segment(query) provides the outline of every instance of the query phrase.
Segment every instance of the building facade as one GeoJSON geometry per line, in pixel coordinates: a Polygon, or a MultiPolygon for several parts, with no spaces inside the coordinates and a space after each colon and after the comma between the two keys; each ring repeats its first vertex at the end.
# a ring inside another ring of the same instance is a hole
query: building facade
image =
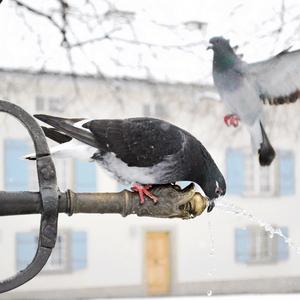
{"type": "MultiPolygon", "coordinates": [[[[2,70],[0,74],[0,98],[18,104],[30,113],[45,113],[67,117],[106,118],[124,118],[140,116],[150,116],[165,119],[191,132],[205,145],[226,177],[228,189],[224,198],[213,212],[188,221],[144,218],[132,216],[124,218],[118,215],[90,215],[60,216],[57,244],[45,269],[34,279],[16,290],[0,295],[0,299],[74,299],[114,296],[128,297],[152,295],[202,295],[207,293],[222,294],[241,293],[300,292],[300,271],[298,267],[300,260],[300,226],[298,214],[300,210],[298,180],[300,140],[298,134],[300,126],[298,115],[300,108],[298,103],[280,107],[266,107],[266,129],[278,155],[270,168],[261,168],[251,148],[247,130],[242,126],[236,129],[226,127],[223,122],[224,108],[212,87],[181,84],[153,83],[141,80],[119,79],[99,79],[91,77],[73,77],[61,74],[36,74],[20,71],[2,70]]],[[[20,158],[33,150],[28,133],[11,117],[1,113],[0,120],[0,189],[8,191],[38,189],[34,163],[20,158]]],[[[4,279],[25,267],[34,256],[37,240],[39,216],[0,217],[0,278],[4,279]]],[[[70,160],[55,160],[59,188],[63,190],[69,188],[75,191],[119,191],[126,187],[114,180],[93,163],[70,160]]]]}

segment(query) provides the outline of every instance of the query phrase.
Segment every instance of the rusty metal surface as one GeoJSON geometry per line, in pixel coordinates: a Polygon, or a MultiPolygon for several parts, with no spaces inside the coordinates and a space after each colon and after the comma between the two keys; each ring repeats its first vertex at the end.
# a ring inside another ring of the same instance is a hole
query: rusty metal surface
{"type": "MultiPolygon", "coordinates": [[[[47,261],[56,242],[58,210],[58,200],[56,178],[55,168],[49,152],[48,146],[43,131],[31,115],[15,104],[5,101],[0,101],[0,111],[10,114],[19,120],[25,127],[29,133],[33,141],[37,157],[36,164],[40,189],[39,193],[42,207],[41,215],[40,232],[37,252],[34,257],[32,263],[23,270],[19,272],[14,276],[1,282],[0,283],[0,293],[6,292],[23,284],[33,278],[43,267],[47,261]]],[[[4,209],[1,202],[0,211],[4,209]]]]}

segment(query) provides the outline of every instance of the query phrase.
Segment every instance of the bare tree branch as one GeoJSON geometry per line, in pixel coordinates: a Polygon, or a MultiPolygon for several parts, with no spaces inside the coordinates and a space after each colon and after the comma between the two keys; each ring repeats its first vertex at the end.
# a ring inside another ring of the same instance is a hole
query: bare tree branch
{"type": "Polygon", "coordinates": [[[120,28],[116,28],[111,30],[104,35],[99,37],[87,40],[78,42],[73,44],[70,44],[70,48],[73,48],[80,47],[84,46],[88,44],[91,44],[102,41],[105,39],[112,39],[111,36],[114,33],[120,30],[120,28]]]}
{"type": "Polygon", "coordinates": [[[57,23],[52,16],[34,8],[33,7],[18,0],[13,0],[13,3],[14,1],[16,5],[27,10],[35,15],[42,17],[48,20],[54,27],[58,29],[61,34],[65,37],[65,32],[64,28],[57,23]]]}
{"type": "Polygon", "coordinates": [[[203,41],[199,41],[185,44],[179,45],[181,44],[170,44],[168,45],[152,43],[137,40],[133,40],[117,37],[108,37],[109,39],[113,39],[113,40],[122,42],[135,45],[143,45],[151,48],[153,47],[167,49],[180,49],[196,47],[205,45],[203,41]]]}
{"type": "MultiPolygon", "coordinates": [[[[151,40],[147,41],[140,39],[135,21],[135,12],[125,10],[121,10],[108,0],[95,1],[91,0],[87,0],[82,10],[75,3],[68,0],[55,0],[58,5],[54,8],[50,6],[41,8],[24,0],[10,0],[18,8],[22,9],[28,20],[27,15],[29,14],[43,18],[52,26],[56,29],[61,37],[61,41],[60,45],[66,50],[66,57],[70,67],[71,72],[76,72],[74,64],[73,53],[72,49],[80,49],[83,54],[83,47],[92,45],[95,47],[105,45],[106,49],[110,46],[114,51],[104,51],[108,61],[113,61],[119,68],[132,68],[136,70],[143,70],[147,78],[152,78],[153,76],[151,68],[148,64],[149,52],[145,52],[145,46],[149,49],[153,58],[157,60],[159,56],[157,51],[161,50],[170,51],[181,51],[195,55],[194,50],[203,45],[203,41],[195,41],[183,43],[181,37],[178,32],[178,29],[186,31],[202,30],[205,23],[198,21],[188,21],[178,25],[172,25],[164,24],[154,21],[147,21],[150,25],[158,27],[174,36],[178,43],[163,44],[151,40]],[[121,48],[134,52],[137,59],[134,66],[129,66],[126,55],[117,55],[122,52],[121,48]],[[112,45],[105,43],[104,41],[110,41],[112,45]],[[131,33],[131,38],[127,37],[129,32],[131,33]],[[87,34],[83,34],[86,30],[87,34]],[[134,47],[131,51],[130,47],[134,47]]],[[[90,64],[94,66],[97,73],[103,78],[102,66],[98,63],[96,58],[88,57],[88,54],[84,54],[90,64]]]]}

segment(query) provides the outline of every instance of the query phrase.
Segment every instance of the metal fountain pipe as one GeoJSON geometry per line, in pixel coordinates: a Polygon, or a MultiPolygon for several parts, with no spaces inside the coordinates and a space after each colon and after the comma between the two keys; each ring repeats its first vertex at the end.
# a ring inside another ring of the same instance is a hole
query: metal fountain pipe
{"type": "MultiPolygon", "coordinates": [[[[131,214],[135,214],[139,216],[148,216],[162,218],[176,218],[188,219],[199,215],[205,210],[207,199],[195,191],[193,183],[183,190],[174,185],[164,185],[154,186],[152,190],[154,194],[159,195],[160,201],[154,205],[150,200],[141,205],[139,202],[139,198],[138,194],[127,190],[117,193],[75,193],[70,190],[63,192],[58,191],[58,212],[67,214],[70,216],[75,213],[95,213],[99,214],[110,213],[115,213],[120,214],[124,217],[131,214]]],[[[41,200],[41,196],[39,192],[0,192],[0,216],[38,214],[43,213],[43,208],[41,200]]]]}

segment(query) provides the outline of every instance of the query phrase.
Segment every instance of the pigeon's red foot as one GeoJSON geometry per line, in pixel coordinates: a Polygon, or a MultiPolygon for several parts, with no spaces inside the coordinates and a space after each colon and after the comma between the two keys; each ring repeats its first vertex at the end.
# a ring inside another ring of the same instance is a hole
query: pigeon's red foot
{"type": "Polygon", "coordinates": [[[238,115],[232,114],[228,115],[225,115],[224,117],[224,121],[227,126],[231,126],[236,127],[239,125],[240,117],[239,119],[238,115]]]}
{"type": "Polygon", "coordinates": [[[154,203],[158,202],[159,198],[152,194],[149,190],[150,188],[151,190],[152,185],[143,185],[145,186],[136,183],[131,187],[131,191],[132,190],[139,193],[140,203],[141,204],[143,204],[145,200],[144,197],[144,195],[148,196],[149,198],[153,200],[154,203]]]}

